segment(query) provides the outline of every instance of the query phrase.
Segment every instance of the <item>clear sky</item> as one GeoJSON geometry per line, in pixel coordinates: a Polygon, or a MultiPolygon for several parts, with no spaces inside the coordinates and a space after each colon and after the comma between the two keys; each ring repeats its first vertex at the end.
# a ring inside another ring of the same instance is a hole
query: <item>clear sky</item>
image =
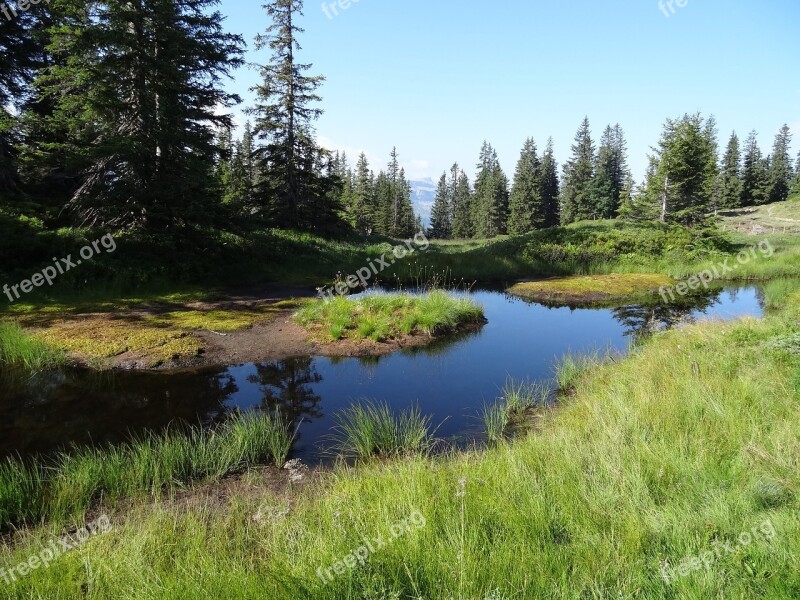
{"type": "MultiPolygon", "coordinates": [[[[800,149],[800,0],[680,0],[686,6],[660,9],[657,0],[360,0],[327,16],[319,1],[305,1],[301,61],[314,64],[312,73],[327,76],[321,91],[325,113],[316,125],[319,139],[327,148],[347,150],[352,164],[358,151],[365,151],[376,171],[384,167],[393,144],[412,178],[437,177],[456,160],[473,177],[481,143],[485,138],[494,145],[510,177],[525,138],[532,135],[541,148],[552,135],[560,165],[567,158],[574,135],[584,115],[589,117],[596,140],[607,123],[620,123],[626,133],[634,176],[640,181],[646,165],[646,154],[658,138],[664,119],[695,111],[716,115],[723,145],[734,128],[743,139],[752,128],[759,131],[763,151],[769,151],[778,128],[786,121],[794,130],[793,153],[800,149]]],[[[253,37],[267,26],[267,16],[257,1],[221,0],[227,30],[242,34],[248,42],[248,61],[265,61],[267,51],[253,52],[253,37]]],[[[258,73],[244,68],[228,86],[248,101],[258,73]]]]}

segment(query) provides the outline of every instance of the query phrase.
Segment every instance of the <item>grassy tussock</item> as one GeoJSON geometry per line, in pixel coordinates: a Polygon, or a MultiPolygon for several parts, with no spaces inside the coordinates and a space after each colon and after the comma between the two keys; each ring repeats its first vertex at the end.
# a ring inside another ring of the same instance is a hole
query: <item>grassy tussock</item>
{"type": "Polygon", "coordinates": [[[503,388],[501,397],[494,403],[485,405],[482,412],[482,416],[488,441],[495,443],[504,440],[512,427],[523,427],[530,411],[547,405],[550,399],[551,391],[546,385],[535,383],[522,382],[509,379],[503,388]]]}
{"type": "Polygon", "coordinates": [[[429,416],[423,416],[417,408],[401,411],[397,416],[386,403],[364,402],[352,406],[338,415],[335,438],[337,451],[342,457],[364,459],[376,456],[384,457],[425,453],[432,446],[431,420],[429,416]]]}
{"type": "Polygon", "coordinates": [[[17,324],[9,322],[0,322],[0,366],[14,366],[23,367],[30,370],[40,370],[59,367],[65,365],[65,358],[63,353],[53,349],[43,341],[33,337],[24,332],[17,324]]]}
{"type": "Polygon", "coordinates": [[[344,338],[380,341],[420,333],[433,336],[449,333],[468,323],[480,323],[483,319],[483,308],[470,299],[457,297],[442,291],[434,291],[421,296],[406,294],[372,294],[358,298],[338,297],[328,300],[317,300],[307,304],[296,313],[295,321],[325,341],[336,341],[344,338]]]}
{"type": "Polygon", "coordinates": [[[58,522],[83,516],[100,499],[106,502],[157,494],[164,490],[202,479],[218,479],[246,468],[271,461],[278,465],[284,463],[294,439],[283,419],[265,414],[251,415],[235,415],[219,427],[209,430],[194,428],[162,435],[151,434],[116,447],[82,449],[73,453],[63,453],[53,459],[31,465],[11,458],[0,464],[0,528],[24,522],[35,523],[44,520],[58,522]]]}

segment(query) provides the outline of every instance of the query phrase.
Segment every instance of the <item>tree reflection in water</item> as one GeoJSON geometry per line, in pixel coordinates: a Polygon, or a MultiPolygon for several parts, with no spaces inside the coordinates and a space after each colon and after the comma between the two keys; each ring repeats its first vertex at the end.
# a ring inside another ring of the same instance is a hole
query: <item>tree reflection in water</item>
{"type": "Polygon", "coordinates": [[[278,411],[296,425],[302,420],[320,419],[325,414],[318,408],[322,398],[314,392],[311,386],[322,382],[323,378],[317,371],[312,357],[301,357],[281,361],[255,364],[257,374],[247,378],[250,382],[259,386],[263,394],[262,409],[271,413],[278,411]]]}

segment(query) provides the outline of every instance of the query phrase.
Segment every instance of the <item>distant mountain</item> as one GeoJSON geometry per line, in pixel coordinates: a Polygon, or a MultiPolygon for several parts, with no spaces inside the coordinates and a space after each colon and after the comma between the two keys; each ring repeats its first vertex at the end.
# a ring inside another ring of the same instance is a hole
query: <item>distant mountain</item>
{"type": "Polygon", "coordinates": [[[423,178],[425,179],[411,180],[410,182],[412,190],[412,201],[414,208],[415,214],[421,216],[424,227],[429,228],[431,211],[435,199],[437,184],[430,178],[423,178]]]}

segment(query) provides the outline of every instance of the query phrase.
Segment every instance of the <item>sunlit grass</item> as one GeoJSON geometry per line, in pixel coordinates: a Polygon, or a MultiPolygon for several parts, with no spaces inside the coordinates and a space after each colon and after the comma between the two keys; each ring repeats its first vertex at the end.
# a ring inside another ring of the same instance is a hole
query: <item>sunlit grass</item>
{"type": "Polygon", "coordinates": [[[45,342],[27,333],[16,323],[0,321],[0,365],[20,367],[31,370],[41,370],[63,366],[65,362],[64,354],[45,342]]]}
{"type": "Polygon", "coordinates": [[[338,297],[328,300],[317,300],[308,303],[295,314],[295,320],[314,335],[326,341],[335,341],[345,338],[381,341],[416,333],[420,333],[432,336],[453,332],[463,325],[483,322],[483,308],[469,298],[455,296],[442,291],[433,291],[423,295],[376,293],[356,298],[348,297],[338,297]]]}

